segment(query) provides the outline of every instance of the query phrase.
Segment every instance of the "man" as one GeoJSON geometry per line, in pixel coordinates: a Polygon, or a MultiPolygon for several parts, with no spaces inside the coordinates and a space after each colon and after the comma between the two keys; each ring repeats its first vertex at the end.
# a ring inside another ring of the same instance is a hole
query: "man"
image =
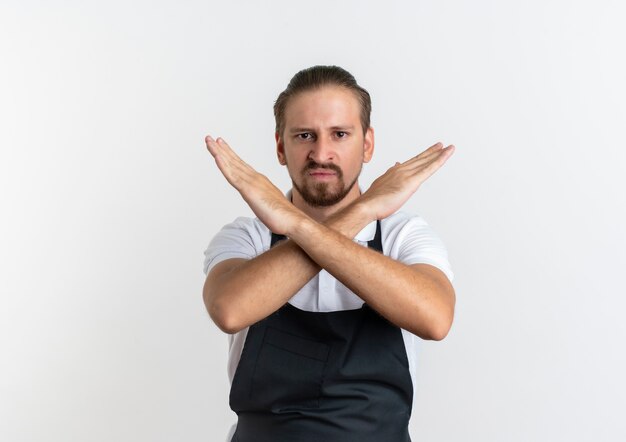
{"type": "Polygon", "coordinates": [[[294,187],[285,195],[266,178],[240,159],[223,139],[206,136],[206,145],[222,174],[248,204],[258,218],[238,218],[216,234],[205,252],[203,298],[210,317],[229,337],[230,406],[239,417],[227,440],[241,442],[291,441],[316,442],[409,442],[408,426],[414,397],[415,375],[415,352],[418,338],[440,340],[447,335],[453,320],[455,298],[450,267],[443,244],[422,218],[398,211],[419,186],[445,162],[455,149],[438,143],[403,163],[396,163],[362,193],[357,181],[364,162],[369,162],[374,152],[374,132],[370,124],[370,96],[347,71],[335,66],[317,66],[298,72],[275,102],[276,148],[279,163],[286,166],[294,187]]]}

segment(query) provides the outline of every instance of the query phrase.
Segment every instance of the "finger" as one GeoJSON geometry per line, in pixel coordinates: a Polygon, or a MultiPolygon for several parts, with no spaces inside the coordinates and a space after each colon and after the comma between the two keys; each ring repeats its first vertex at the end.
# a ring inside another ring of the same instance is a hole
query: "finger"
{"type": "Polygon", "coordinates": [[[438,143],[430,148],[423,152],[419,155],[408,160],[402,164],[402,168],[410,170],[420,167],[430,162],[435,158],[439,156],[444,149],[442,149],[442,145],[438,143]]]}
{"type": "Polygon", "coordinates": [[[219,169],[228,181],[232,184],[237,178],[239,174],[240,176],[242,167],[238,165],[237,159],[235,157],[227,144],[218,141],[222,139],[214,140],[210,135],[205,138],[208,149],[213,156],[219,169]]]}
{"type": "Polygon", "coordinates": [[[258,172],[239,157],[232,149],[224,139],[220,137],[215,141],[220,153],[216,158],[216,163],[219,159],[218,166],[226,178],[232,185],[238,189],[245,183],[249,183],[254,182],[258,175],[258,172]]]}
{"type": "Polygon", "coordinates": [[[424,162],[421,160],[427,160],[439,151],[440,151],[443,146],[442,142],[438,142],[419,154],[409,159],[400,165],[404,165],[412,167],[417,162],[424,162]]]}
{"type": "Polygon", "coordinates": [[[211,154],[211,155],[215,157],[218,153],[218,148],[220,147],[215,144],[215,140],[209,135],[205,136],[205,141],[207,148],[211,154]]]}
{"type": "Polygon", "coordinates": [[[234,153],[230,147],[222,138],[218,137],[217,140],[213,139],[209,134],[205,139],[207,147],[213,156],[219,155],[232,157],[234,153]]]}
{"type": "Polygon", "coordinates": [[[410,163],[407,164],[407,170],[415,170],[420,168],[425,167],[432,163],[433,161],[437,161],[442,155],[446,156],[450,154],[449,152],[453,151],[454,147],[453,145],[449,145],[449,146],[443,149],[435,150],[429,155],[419,159],[416,159],[410,163]]]}
{"type": "Polygon", "coordinates": [[[412,158],[413,159],[420,159],[429,156],[433,153],[437,152],[438,151],[443,147],[443,143],[439,142],[437,142],[424,151],[412,158]]]}
{"type": "Polygon", "coordinates": [[[223,138],[218,138],[216,141],[218,145],[221,149],[223,155],[229,162],[234,167],[242,171],[247,171],[249,174],[257,171],[247,163],[240,158],[223,138]]]}
{"type": "Polygon", "coordinates": [[[221,164],[225,166],[232,164],[232,159],[233,155],[229,150],[224,147],[224,144],[219,142],[222,139],[218,138],[217,141],[210,136],[206,136],[206,141],[207,147],[209,151],[215,159],[221,158],[221,164]]]}
{"type": "Polygon", "coordinates": [[[414,171],[414,176],[421,175],[422,177],[422,181],[426,180],[429,177],[443,165],[452,154],[456,148],[452,145],[451,145],[441,151],[438,157],[432,159],[429,163],[425,164],[420,168],[416,168],[414,171]]]}
{"type": "Polygon", "coordinates": [[[420,157],[428,154],[437,150],[438,150],[443,147],[443,143],[441,142],[437,142],[421,153],[416,156],[419,157],[420,157]]]}
{"type": "Polygon", "coordinates": [[[230,170],[244,169],[240,164],[244,162],[235,154],[227,143],[223,139],[219,138],[215,140],[208,135],[206,139],[208,149],[214,157],[216,161],[220,160],[218,166],[223,173],[229,173],[230,170]]]}

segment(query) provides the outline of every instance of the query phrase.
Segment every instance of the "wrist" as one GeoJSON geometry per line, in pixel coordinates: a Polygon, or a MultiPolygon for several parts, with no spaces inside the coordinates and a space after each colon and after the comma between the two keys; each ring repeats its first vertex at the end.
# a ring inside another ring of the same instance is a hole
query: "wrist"
{"type": "Polygon", "coordinates": [[[377,221],[376,213],[372,210],[371,205],[367,202],[367,198],[363,195],[351,203],[347,208],[349,210],[360,220],[362,220],[364,224],[368,224],[373,221],[377,221]]]}
{"type": "Polygon", "coordinates": [[[289,231],[285,235],[299,245],[304,241],[309,238],[317,237],[320,234],[319,230],[323,226],[304,213],[302,212],[290,225],[289,231]]]}
{"type": "Polygon", "coordinates": [[[366,203],[360,199],[357,199],[327,220],[325,224],[326,226],[338,231],[350,238],[354,238],[355,235],[368,224],[376,219],[376,218],[366,203]]]}
{"type": "Polygon", "coordinates": [[[315,221],[302,211],[294,207],[293,217],[291,215],[285,234],[289,238],[293,238],[298,236],[303,230],[310,229],[312,223],[315,223],[315,221]]]}

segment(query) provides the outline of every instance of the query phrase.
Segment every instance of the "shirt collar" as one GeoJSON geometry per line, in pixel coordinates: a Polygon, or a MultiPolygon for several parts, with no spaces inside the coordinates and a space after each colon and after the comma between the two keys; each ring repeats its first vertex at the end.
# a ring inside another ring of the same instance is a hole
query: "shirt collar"
{"type": "MultiPolygon", "coordinates": [[[[367,242],[373,240],[375,236],[376,230],[376,219],[365,226],[355,237],[356,240],[360,242],[367,242]]],[[[289,189],[285,194],[287,199],[291,202],[292,190],[293,189],[289,189]]],[[[359,186],[361,193],[363,193],[363,189],[359,186]]]]}

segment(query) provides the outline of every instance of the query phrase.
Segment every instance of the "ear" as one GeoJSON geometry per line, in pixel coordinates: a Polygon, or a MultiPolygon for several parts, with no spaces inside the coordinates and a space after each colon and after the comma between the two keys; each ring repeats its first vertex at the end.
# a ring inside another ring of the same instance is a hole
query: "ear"
{"type": "Polygon", "coordinates": [[[284,143],[278,132],[276,132],[275,135],[276,144],[276,148],[278,160],[281,165],[286,165],[286,161],[284,149],[284,143]]]}
{"type": "Polygon", "coordinates": [[[373,155],[374,149],[374,129],[370,126],[367,130],[364,136],[364,157],[363,162],[366,163],[370,161],[373,155]]]}

